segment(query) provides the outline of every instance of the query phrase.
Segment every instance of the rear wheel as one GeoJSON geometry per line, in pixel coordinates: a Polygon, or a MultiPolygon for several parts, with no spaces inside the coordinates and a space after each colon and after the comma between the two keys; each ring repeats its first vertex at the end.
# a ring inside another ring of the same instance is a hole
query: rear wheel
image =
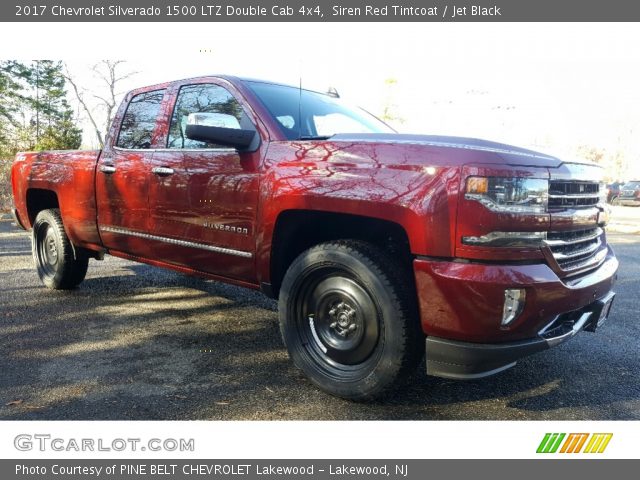
{"type": "Polygon", "coordinates": [[[413,294],[411,277],[387,255],[375,246],[359,241],[338,241],[318,245],[301,254],[291,265],[284,278],[279,302],[280,322],[283,339],[296,366],[302,369],[314,384],[330,394],[356,400],[366,400],[381,396],[413,370],[424,352],[424,338],[419,325],[413,294]]]}
{"type": "Polygon", "coordinates": [[[42,210],[37,216],[33,226],[32,237],[32,248],[34,260],[39,277],[45,286],[51,289],[73,289],[84,280],[88,266],[88,257],[81,248],[75,252],[64,230],[62,219],[58,209],[42,210]]]}

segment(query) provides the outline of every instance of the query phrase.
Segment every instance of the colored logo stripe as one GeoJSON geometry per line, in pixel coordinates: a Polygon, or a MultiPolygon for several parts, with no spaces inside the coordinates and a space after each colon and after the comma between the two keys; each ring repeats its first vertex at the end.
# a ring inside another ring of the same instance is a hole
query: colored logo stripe
{"type": "Polygon", "coordinates": [[[609,433],[594,433],[585,448],[584,453],[603,453],[612,437],[613,434],[609,433]]]}
{"type": "Polygon", "coordinates": [[[589,436],[589,433],[571,433],[561,448],[560,453],[579,453],[586,441],[589,436]]]}
{"type": "Polygon", "coordinates": [[[570,433],[568,436],[564,433],[546,433],[537,449],[537,453],[581,453],[603,453],[608,445],[613,435],[612,433],[570,433]]]}
{"type": "Polygon", "coordinates": [[[556,453],[557,450],[566,434],[564,433],[547,433],[544,437],[537,450],[537,453],[556,453]]]}

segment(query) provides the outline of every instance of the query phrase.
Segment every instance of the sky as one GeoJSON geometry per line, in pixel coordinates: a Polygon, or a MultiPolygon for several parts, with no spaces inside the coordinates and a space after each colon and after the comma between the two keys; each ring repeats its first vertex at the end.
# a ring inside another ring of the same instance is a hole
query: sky
{"type": "MultiPolygon", "coordinates": [[[[637,24],[471,24],[409,23],[311,24],[243,23],[197,24],[112,24],[74,25],[72,31],[61,28],[47,45],[16,45],[16,55],[6,48],[2,55],[11,57],[63,59],[73,74],[88,90],[101,90],[89,67],[103,58],[128,60],[124,68],[139,72],[120,85],[121,92],[140,86],[199,75],[222,73],[274,80],[321,90],[334,86],[343,98],[379,115],[388,105],[403,122],[391,122],[401,132],[476,137],[529,147],[570,159],[578,155],[579,146],[601,149],[610,154],[621,151],[629,169],[626,175],[640,177],[640,31],[637,24]],[[387,79],[396,80],[390,87],[387,79]]],[[[91,130],[85,122],[85,145],[92,146],[91,130]]]]}

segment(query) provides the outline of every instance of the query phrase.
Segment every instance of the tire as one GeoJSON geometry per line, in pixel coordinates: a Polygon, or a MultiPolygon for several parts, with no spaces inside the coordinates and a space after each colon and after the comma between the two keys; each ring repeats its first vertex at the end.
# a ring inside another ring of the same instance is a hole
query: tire
{"type": "Polygon", "coordinates": [[[611,200],[610,204],[613,206],[617,206],[620,205],[619,199],[618,196],[614,196],[611,200]]]}
{"type": "Polygon", "coordinates": [[[32,253],[39,278],[46,287],[57,290],[66,290],[76,288],[84,279],[87,272],[89,258],[81,249],[77,249],[76,254],[64,230],[62,219],[58,209],[42,210],[37,216],[32,229],[32,253]]]}
{"type": "Polygon", "coordinates": [[[344,240],[320,244],[304,252],[294,260],[284,277],[279,297],[279,314],[282,337],[294,364],[303,371],[314,384],[327,393],[351,400],[365,401],[381,397],[398,385],[414,370],[424,354],[424,337],[419,324],[411,271],[403,268],[377,247],[362,241],[344,240]]]}

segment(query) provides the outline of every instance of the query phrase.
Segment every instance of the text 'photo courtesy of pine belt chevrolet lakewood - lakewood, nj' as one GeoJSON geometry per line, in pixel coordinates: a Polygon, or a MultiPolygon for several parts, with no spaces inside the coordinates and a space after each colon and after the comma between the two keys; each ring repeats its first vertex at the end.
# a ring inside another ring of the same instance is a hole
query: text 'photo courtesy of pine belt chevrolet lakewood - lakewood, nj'
{"type": "Polygon", "coordinates": [[[126,96],[115,117],[102,150],[18,153],[11,171],[16,223],[32,232],[33,254],[40,279],[50,289],[73,289],[84,280],[90,258],[100,260],[107,254],[262,291],[279,302],[280,331],[292,361],[322,390],[344,398],[364,401],[395,389],[426,355],[427,374],[456,379],[469,379],[492,375],[514,365],[518,359],[563,343],[584,330],[593,332],[609,317],[618,262],[604,232],[608,217],[600,167],[590,163],[573,163],[525,149],[477,139],[398,134],[380,120],[343,102],[334,91],[327,94],[265,81],[213,75],[135,89],[126,96]]]}

